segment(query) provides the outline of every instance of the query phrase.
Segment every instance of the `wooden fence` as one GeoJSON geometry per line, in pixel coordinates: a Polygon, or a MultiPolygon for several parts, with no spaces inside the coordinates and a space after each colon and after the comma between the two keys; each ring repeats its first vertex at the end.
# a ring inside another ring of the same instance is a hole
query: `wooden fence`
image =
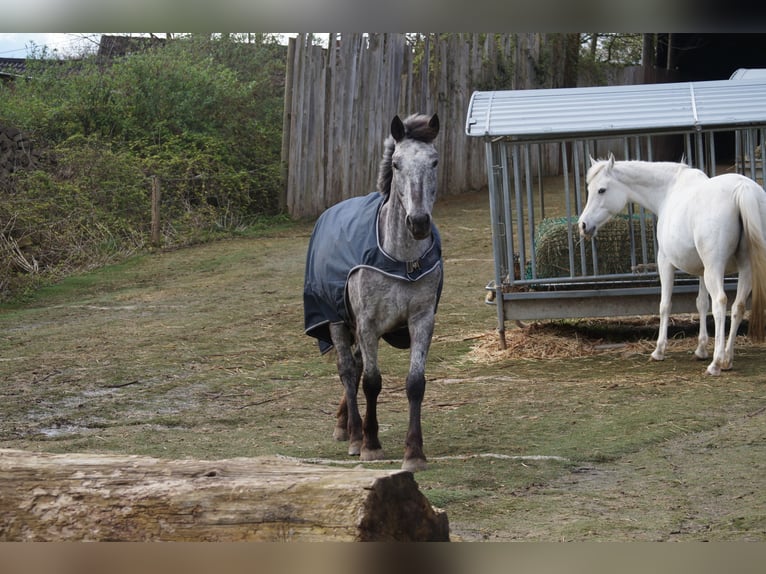
{"type": "MultiPolygon", "coordinates": [[[[327,48],[314,44],[311,35],[301,34],[291,39],[288,47],[282,156],[286,187],[280,206],[295,218],[312,218],[340,200],[373,192],[383,143],[394,115],[405,116],[414,112],[439,114],[441,131],[436,143],[441,155],[439,178],[440,195],[454,194],[486,187],[487,179],[483,139],[466,137],[464,130],[469,99],[474,90],[550,88],[578,85],[577,65],[578,35],[529,33],[505,34],[463,33],[411,35],[392,33],[330,33],[327,48]]],[[[542,155],[543,173],[554,174],[559,170],[556,153],[542,155]]],[[[639,69],[600,80],[610,83],[634,83],[639,69]]]]}
{"type": "Polygon", "coordinates": [[[352,33],[342,35],[330,34],[327,48],[312,44],[310,36],[302,34],[289,41],[286,85],[283,159],[286,169],[285,209],[295,218],[314,218],[329,206],[349,197],[366,194],[374,190],[383,143],[394,115],[406,116],[411,113],[438,113],[442,128],[436,143],[441,155],[439,179],[441,194],[452,194],[486,186],[486,170],[482,141],[464,136],[465,115],[471,94],[495,62],[495,52],[512,43],[495,35],[457,34],[418,37],[422,50],[413,50],[412,38],[392,33],[370,34],[352,33]]]}

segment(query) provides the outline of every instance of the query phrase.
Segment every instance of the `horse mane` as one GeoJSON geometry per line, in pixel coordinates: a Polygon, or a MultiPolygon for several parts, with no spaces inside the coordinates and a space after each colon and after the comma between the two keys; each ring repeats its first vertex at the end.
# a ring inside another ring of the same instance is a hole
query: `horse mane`
{"type": "MultiPolygon", "coordinates": [[[[403,123],[405,131],[404,139],[409,139],[426,143],[433,142],[438,133],[438,129],[434,130],[429,124],[432,117],[421,114],[413,114],[404,119],[403,123]]],[[[377,189],[383,196],[388,196],[390,192],[393,175],[392,160],[393,153],[397,143],[393,136],[389,135],[384,142],[384,148],[382,158],[379,167],[377,182],[377,189]]]]}
{"type": "MultiPolygon", "coordinates": [[[[694,169],[686,162],[685,153],[681,158],[680,162],[662,161],[628,160],[619,161],[619,165],[628,170],[635,166],[639,166],[649,164],[659,168],[681,170],[694,169]]],[[[599,158],[588,170],[586,174],[586,183],[589,183],[598,173],[607,168],[609,160],[599,158]]]]}

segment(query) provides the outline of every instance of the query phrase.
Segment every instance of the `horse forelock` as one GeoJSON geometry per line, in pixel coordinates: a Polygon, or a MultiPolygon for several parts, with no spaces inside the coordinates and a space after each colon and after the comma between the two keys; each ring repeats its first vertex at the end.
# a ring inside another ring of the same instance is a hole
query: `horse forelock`
{"type": "Polygon", "coordinates": [[[586,185],[590,183],[596,176],[608,166],[608,160],[599,160],[590,167],[586,175],[586,185]]]}
{"type": "MultiPolygon", "coordinates": [[[[404,140],[408,139],[425,143],[432,143],[438,134],[438,128],[434,129],[430,124],[431,117],[423,114],[412,114],[402,121],[405,131],[404,140]]],[[[377,184],[377,188],[380,193],[385,196],[389,195],[393,176],[392,157],[397,144],[393,136],[389,135],[384,142],[384,146],[382,158],[380,163],[377,184]]]]}
{"type": "Polygon", "coordinates": [[[431,117],[423,114],[413,114],[403,120],[405,131],[405,139],[410,139],[427,143],[432,143],[438,134],[438,129],[433,129],[430,124],[431,117]]]}

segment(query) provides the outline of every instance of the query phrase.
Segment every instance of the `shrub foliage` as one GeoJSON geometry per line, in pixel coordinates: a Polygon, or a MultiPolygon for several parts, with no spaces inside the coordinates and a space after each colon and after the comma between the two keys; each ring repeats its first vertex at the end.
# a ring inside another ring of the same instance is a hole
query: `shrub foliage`
{"type": "Polygon", "coordinates": [[[35,164],[0,177],[0,300],[17,295],[39,283],[72,271],[111,262],[148,245],[151,219],[151,178],[160,181],[163,242],[167,246],[183,245],[246,226],[256,218],[277,214],[281,190],[280,163],[285,48],[266,35],[249,35],[246,39],[230,35],[221,37],[189,36],[136,54],[109,60],[93,55],[74,60],[30,59],[26,77],[0,86],[0,126],[20,129],[35,144],[35,164]]]}

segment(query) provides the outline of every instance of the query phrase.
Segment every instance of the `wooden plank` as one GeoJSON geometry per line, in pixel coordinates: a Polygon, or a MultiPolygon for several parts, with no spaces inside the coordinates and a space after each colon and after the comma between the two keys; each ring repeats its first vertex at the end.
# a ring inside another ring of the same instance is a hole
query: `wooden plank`
{"type": "Polygon", "coordinates": [[[158,459],[149,457],[97,454],[52,454],[0,449],[0,498],[4,510],[0,515],[0,541],[403,541],[450,540],[447,514],[432,507],[419,489],[411,473],[404,471],[352,469],[301,463],[291,459],[276,457],[242,458],[215,461],[158,459]]]}

